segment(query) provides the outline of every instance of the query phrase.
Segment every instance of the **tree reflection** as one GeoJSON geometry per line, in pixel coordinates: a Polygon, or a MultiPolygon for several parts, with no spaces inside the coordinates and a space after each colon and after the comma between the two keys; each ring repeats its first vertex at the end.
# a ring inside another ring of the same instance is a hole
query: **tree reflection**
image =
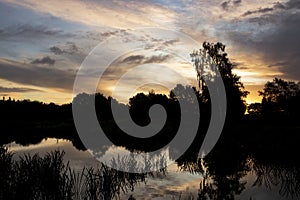
{"type": "Polygon", "coordinates": [[[280,163],[268,162],[260,160],[254,160],[252,163],[252,169],[256,176],[256,179],[253,186],[263,186],[267,188],[267,189],[271,189],[275,186],[279,186],[279,194],[284,197],[291,198],[300,197],[300,168],[299,163],[280,163]]]}
{"type": "Polygon", "coordinates": [[[202,159],[190,159],[194,156],[179,159],[177,163],[180,170],[201,174],[201,179],[199,184],[198,197],[199,200],[210,199],[234,199],[246,189],[247,179],[247,175],[252,175],[256,178],[251,187],[264,187],[268,190],[278,190],[279,195],[286,198],[296,198],[300,196],[300,166],[297,158],[286,157],[280,160],[278,159],[271,159],[259,153],[253,154],[242,152],[240,147],[232,145],[225,148],[225,143],[223,139],[212,152],[202,159]]]}
{"type": "Polygon", "coordinates": [[[215,149],[208,155],[203,159],[199,159],[195,162],[188,162],[182,161],[178,163],[181,170],[188,170],[189,172],[202,174],[202,177],[200,183],[200,187],[198,193],[198,199],[234,199],[236,195],[240,194],[245,188],[246,181],[240,180],[250,171],[248,161],[246,158],[235,151],[236,153],[232,150],[233,152],[223,151],[227,153],[220,153],[220,151],[215,149]]]}

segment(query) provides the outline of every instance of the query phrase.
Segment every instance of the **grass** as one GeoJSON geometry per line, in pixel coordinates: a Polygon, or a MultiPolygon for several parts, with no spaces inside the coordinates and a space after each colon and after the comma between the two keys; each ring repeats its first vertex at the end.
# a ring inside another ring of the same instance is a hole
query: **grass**
{"type": "Polygon", "coordinates": [[[0,200],[16,200],[20,199],[33,200],[98,200],[104,199],[105,200],[119,198],[121,193],[125,193],[129,191],[133,191],[134,187],[138,184],[145,181],[148,174],[136,174],[117,171],[102,164],[97,168],[84,168],[79,172],[74,171],[69,165],[64,163],[63,159],[64,155],[64,151],[53,151],[41,157],[37,154],[32,155],[26,154],[18,160],[13,160],[13,154],[5,147],[0,147],[0,200]]]}

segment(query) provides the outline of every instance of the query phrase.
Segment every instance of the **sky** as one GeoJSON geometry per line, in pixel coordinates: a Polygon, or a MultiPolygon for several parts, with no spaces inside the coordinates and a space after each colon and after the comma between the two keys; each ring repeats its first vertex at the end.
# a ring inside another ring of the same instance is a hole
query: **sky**
{"type": "MultiPolygon", "coordinates": [[[[76,0],[70,1],[46,0],[41,3],[34,0],[0,0],[0,97],[19,99],[28,99],[61,104],[71,102],[74,95],[73,90],[74,80],[86,65],[93,65],[84,71],[91,76],[91,81],[99,81],[97,90],[107,95],[111,95],[123,102],[138,91],[148,91],[152,88],[158,92],[165,92],[177,83],[182,80],[196,86],[196,73],[189,59],[189,53],[200,48],[203,41],[224,43],[231,62],[236,65],[234,72],[239,75],[246,88],[250,93],[247,99],[248,103],[260,101],[257,91],[262,89],[264,84],[276,77],[296,81],[300,80],[300,69],[298,65],[300,58],[300,0],[231,0],[226,1],[209,0],[176,0],[172,1],[168,0],[122,0],[76,0]],[[90,55],[96,55],[98,59],[96,63],[90,55]],[[99,70],[103,72],[101,77],[95,76],[99,70]],[[119,89],[115,93],[117,85],[119,89]]],[[[89,85],[88,81],[83,83],[83,89],[89,85]]]]}

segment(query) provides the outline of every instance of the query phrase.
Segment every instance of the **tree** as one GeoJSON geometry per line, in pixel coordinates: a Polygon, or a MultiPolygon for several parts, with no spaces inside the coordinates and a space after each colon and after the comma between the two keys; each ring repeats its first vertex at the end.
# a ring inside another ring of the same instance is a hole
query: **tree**
{"type": "Polygon", "coordinates": [[[244,87],[242,82],[240,81],[240,77],[233,73],[232,70],[234,66],[229,60],[225,51],[225,45],[219,42],[215,44],[213,43],[203,42],[203,48],[198,51],[192,52],[191,56],[197,71],[197,75],[199,82],[200,89],[202,90],[202,96],[209,100],[209,93],[208,89],[205,85],[205,79],[213,79],[212,75],[217,76],[217,74],[211,74],[207,73],[207,69],[204,68],[208,67],[204,65],[205,59],[210,61],[216,64],[210,66],[216,66],[216,69],[211,68],[210,71],[218,70],[222,79],[224,83],[225,88],[227,97],[227,120],[239,118],[245,113],[246,107],[245,103],[245,99],[249,93],[244,87]]]}
{"type": "Polygon", "coordinates": [[[155,104],[159,104],[163,106],[168,112],[168,105],[169,101],[167,96],[162,94],[157,94],[153,91],[151,91],[147,94],[141,93],[139,93],[129,99],[129,103],[130,113],[133,118],[134,121],[138,124],[144,126],[150,123],[149,113],[150,107],[154,105],[155,104]]]}
{"type": "Polygon", "coordinates": [[[262,112],[265,114],[277,113],[278,114],[280,113],[286,115],[290,115],[295,113],[295,111],[299,112],[299,108],[300,88],[300,83],[298,83],[291,81],[286,81],[282,79],[278,78],[274,78],[272,82],[268,81],[265,85],[263,90],[259,91],[259,95],[263,97],[262,102],[262,112]]]}
{"type": "Polygon", "coordinates": [[[260,115],[262,111],[262,104],[260,103],[253,103],[249,105],[247,109],[248,113],[251,115],[260,115]]]}

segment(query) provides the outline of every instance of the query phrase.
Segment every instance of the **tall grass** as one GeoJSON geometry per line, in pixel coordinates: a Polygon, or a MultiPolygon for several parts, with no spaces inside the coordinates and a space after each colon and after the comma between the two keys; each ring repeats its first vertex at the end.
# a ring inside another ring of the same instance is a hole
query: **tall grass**
{"type": "Polygon", "coordinates": [[[10,181],[13,179],[12,174],[13,176],[13,172],[12,165],[13,165],[12,154],[8,152],[6,147],[0,147],[0,199],[10,199],[9,197],[10,195],[8,194],[12,193],[12,191],[13,183],[10,181]]]}
{"type": "Polygon", "coordinates": [[[0,147],[0,200],[17,200],[21,199],[32,200],[100,200],[108,200],[120,197],[121,193],[125,193],[129,191],[133,191],[134,187],[141,182],[145,182],[146,178],[149,174],[135,174],[118,171],[101,164],[96,168],[83,168],[82,171],[76,172],[67,164],[65,164],[63,159],[64,155],[64,151],[53,151],[42,157],[37,154],[31,155],[27,154],[23,156],[18,160],[13,160],[13,154],[8,151],[6,147],[0,147]]]}

